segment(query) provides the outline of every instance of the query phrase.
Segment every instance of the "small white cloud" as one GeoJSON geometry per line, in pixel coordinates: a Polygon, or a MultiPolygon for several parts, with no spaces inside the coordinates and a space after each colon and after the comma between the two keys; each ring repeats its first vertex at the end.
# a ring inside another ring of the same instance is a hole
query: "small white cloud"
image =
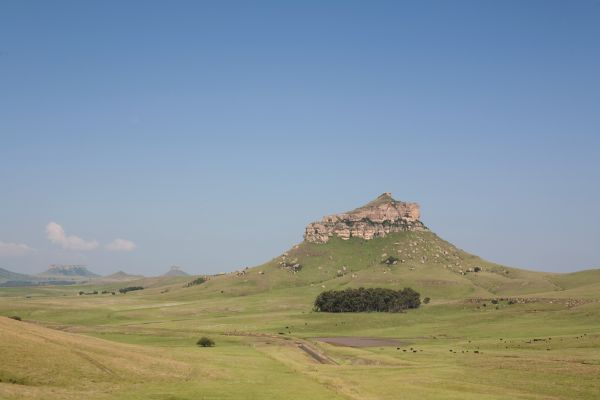
{"type": "Polygon", "coordinates": [[[109,251],[132,251],[136,248],[136,244],[132,241],[118,238],[106,245],[106,249],[109,251]]]}
{"type": "Polygon", "coordinates": [[[74,250],[92,250],[98,247],[98,243],[96,240],[88,241],[85,240],[76,236],[67,236],[63,228],[58,224],[54,222],[50,222],[46,227],[46,231],[47,237],[50,241],[61,246],[65,249],[74,250]]]}
{"type": "Polygon", "coordinates": [[[30,252],[34,251],[34,249],[25,244],[15,243],[8,243],[0,241],[0,256],[20,256],[30,252]]]}

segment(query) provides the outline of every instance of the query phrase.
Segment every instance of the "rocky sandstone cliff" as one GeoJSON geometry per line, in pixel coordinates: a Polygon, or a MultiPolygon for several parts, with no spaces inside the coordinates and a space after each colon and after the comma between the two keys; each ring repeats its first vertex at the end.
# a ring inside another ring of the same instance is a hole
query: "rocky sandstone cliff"
{"type": "Polygon", "coordinates": [[[382,237],[392,232],[428,230],[420,221],[420,209],[418,203],[406,203],[392,199],[391,193],[384,193],[364,206],[349,212],[324,217],[321,221],[311,223],[306,228],[304,238],[307,242],[325,243],[334,235],[346,240],[352,237],[357,237],[368,240],[378,237],[382,237]]]}

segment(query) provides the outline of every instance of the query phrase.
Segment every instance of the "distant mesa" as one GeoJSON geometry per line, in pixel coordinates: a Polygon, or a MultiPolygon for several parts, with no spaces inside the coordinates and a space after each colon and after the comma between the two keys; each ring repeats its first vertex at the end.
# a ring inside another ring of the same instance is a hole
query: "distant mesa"
{"type": "Polygon", "coordinates": [[[367,204],[361,207],[349,212],[327,216],[320,221],[311,223],[306,227],[304,238],[307,242],[320,243],[327,243],[332,236],[337,236],[345,240],[356,237],[368,240],[379,237],[383,237],[390,233],[410,231],[428,231],[427,227],[420,221],[420,206],[416,203],[407,203],[393,199],[391,193],[386,192],[367,204]]]}
{"type": "Polygon", "coordinates": [[[39,276],[50,277],[65,277],[80,278],[82,277],[91,278],[100,276],[88,270],[85,265],[74,265],[52,264],[49,269],[39,274],[39,276]]]}
{"type": "Polygon", "coordinates": [[[191,276],[180,268],[182,267],[177,266],[172,266],[169,271],[164,274],[163,276],[191,276]]]}

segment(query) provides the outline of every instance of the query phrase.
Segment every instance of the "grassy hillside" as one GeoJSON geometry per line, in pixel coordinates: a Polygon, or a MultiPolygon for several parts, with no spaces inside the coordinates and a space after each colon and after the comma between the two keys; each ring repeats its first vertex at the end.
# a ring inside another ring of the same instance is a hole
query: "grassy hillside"
{"type": "Polygon", "coordinates": [[[377,313],[341,314],[314,313],[304,302],[306,287],[291,287],[242,296],[200,291],[200,287],[183,288],[181,284],[170,285],[119,296],[79,296],[65,292],[27,298],[16,293],[0,302],[0,313],[6,315],[18,313],[27,321],[35,320],[45,326],[1,318],[0,370],[5,378],[0,385],[0,398],[18,399],[27,398],[61,399],[82,396],[89,398],[121,398],[196,399],[201,397],[225,399],[335,398],[346,399],[396,399],[400,393],[407,399],[594,399],[600,382],[600,304],[596,301],[571,307],[560,301],[510,305],[503,301],[496,306],[454,301],[425,305],[419,309],[399,314],[377,313]],[[400,339],[401,346],[360,348],[340,347],[317,342],[314,337],[386,337],[400,339]],[[305,343],[328,356],[335,364],[320,364],[300,349],[297,343],[305,343]],[[214,349],[198,349],[194,342],[202,335],[208,335],[218,343],[214,349]],[[116,374],[98,368],[76,352],[81,352],[116,374]],[[163,364],[176,366],[171,375],[164,375],[163,364]],[[148,362],[157,370],[149,375],[148,362]],[[157,357],[164,363],[152,364],[157,357]],[[63,371],[57,379],[55,370],[63,371]]]}
{"type": "Polygon", "coordinates": [[[75,398],[85,393],[92,395],[107,395],[116,389],[131,385],[140,384],[151,379],[157,381],[183,380],[190,371],[189,367],[183,363],[167,360],[156,351],[107,341],[90,337],[63,332],[46,328],[30,323],[0,317],[0,352],[2,359],[0,366],[0,397],[45,398],[47,390],[62,398],[75,398]]]}
{"type": "MultiPolygon", "coordinates": [[[[304,287],[307,301],[313,298],[315,294],[324,289],[338,289],[347,287],[374,286],[397,288],[408,286],[437,301],[456,300],[471,297],[523,296],[563,290],[568,288],[560,285],[560,279],[552,274],[510,268],[489,262],[461,250],[430,232],[396,232],[385,237],[367,241],[355,238],[346,241],[335,237],[325,244],[303,242],[282,255],[260,266],[213,278],[205,284],[188,291],[217,292],[224,291],[231,295],[246,295],[285,288],[304,287]],[[291,271],[296,263],[302,267],[298,272],[291,271]]],[[[172,296],[186,295],[180,292],[172,296]]]]}
{"type": "Polygon", "coordinates": [[[197,399],[200,394],[207,394],[207,398],[231,399],[254,398],[279,398],[302,399],[306,396],[316,399],[343,399],[334,392],[301,375],[296,375],[291,368],[280,364],[267,355],[233,339],[222,338],[215,349],[201,349],[194,345],[196,339],[176,332],[160,335],[141,335],[125,331],[125,335],[100,334],[109,340],[50,329],[30,323],[0,317],[0,398],[9,399],[197,399]],[[269,385],[272,381],[285,382],[283,386],[269,385]]]}
{"type": "Polygon", "coordinates": [[[514,269],[491,263],[458,249],[430,232],[406,232],[368,241],[353,239],[346,241],[334,238],[325,244],[302,243],[261,266],[211,278],[203,284],[186,286],[195,277],[156,277],[127,282],[96,282],[87,285],[0,289],[0,316],[20,315],[23,323],[0,317],[0,399],[40,398],[143,399],[362,399],[471,399],[475,400],[596,399],[600,380],[600,269],[568,274],[551,274],[514,269]],[[322,290],[357,286],[412,287],[433,301],[407,313],[318,313],[311,310],[314,299],[322,290]],[[364,337],[397,339],[399,344],[360,348],[337,346],[319,341],[319,337],[364,337]],[[203,334],[215,339],[217,347],[200,350],[194,343],[203,334]],[[144,286],[145,290],[113,295],[100,292],[125,286],[144,286]],[[78,296],[79,290],[100,294],[78,296]]]}

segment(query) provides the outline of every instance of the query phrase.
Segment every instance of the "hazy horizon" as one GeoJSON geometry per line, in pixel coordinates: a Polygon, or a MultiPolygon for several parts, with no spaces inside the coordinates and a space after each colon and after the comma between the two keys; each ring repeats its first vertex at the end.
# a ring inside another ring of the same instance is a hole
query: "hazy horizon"
{"type": "Polygon", "coordinates": [[[305,225],[326,215],[351,210],[388,191],[398,200],[419,202],[423,222],[442,238],[489,261],[527,269],[564,272],[600,267],[600,46],[600,5],[597,1],[465,2],[378,2],[304,2],[300,4],[195,2],[106,3],[55,2],[4,2],[0,4],[0,218],[0,267],[23,273],[39,273],[52,264],[86,264],[91,271],[105,275],[119,270],[157,276],[174,264],[195,275],[230,271],[263,263],[301,241],[305,225]]]}

